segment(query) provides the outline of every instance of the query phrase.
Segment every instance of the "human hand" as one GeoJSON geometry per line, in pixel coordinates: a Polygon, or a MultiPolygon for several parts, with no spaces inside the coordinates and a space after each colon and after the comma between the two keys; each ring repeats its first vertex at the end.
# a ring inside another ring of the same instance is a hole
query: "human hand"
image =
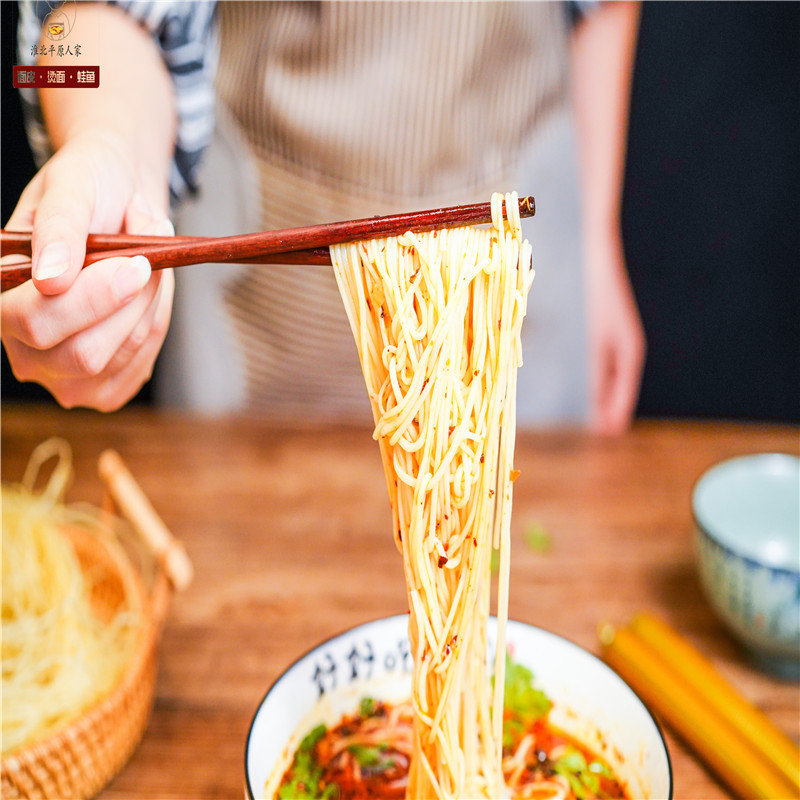
{"type": "Polygon", "coordinates": [[[605,241],[587,241],[587,307],[588,315],[590,382],[590,428],[603,435],[618,435],[628,428],[632,420],[638,398],[646,348],[645,335],[625,266],[621,239],[617,236],[605,241]]]}
{"type": "Polygon", "coordinates": [[[109,134],[86,132],[68,141],[39,171],[25,190],[6,227],[10,230],[32,230],[32,280],[2,294],[0,300],[1,335],[13,372],[19,380],[41,383],[65,407],[86,406],[105,411],[117,409],[130,399],[149,378],[169,324],[174,286],[171,271],[152,272],[145,258],[109,258],[82,269],[88,232],[120,232],[170,235],[173,229],[166,215],[166,188],[138,173],[123,144],[109,134]]]}

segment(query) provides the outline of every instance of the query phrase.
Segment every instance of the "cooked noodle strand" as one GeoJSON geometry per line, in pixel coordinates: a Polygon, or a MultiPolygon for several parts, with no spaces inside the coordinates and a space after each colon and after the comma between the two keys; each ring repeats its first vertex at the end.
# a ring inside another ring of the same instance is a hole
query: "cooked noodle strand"
{"type": "Polygon", "coordinates": [[[492,227],[463,227],[330,247],[334,269],[359,354],[374,417],[374,436],[379,442],[393,514],[394,538],[402,554],[410,608],[409,633],[414,661],[413,689],[414,735],[407,796],[415,798],[504,797],[502,768],[502,715],[505,626],[508,600],[509,538],[514,448],[516,371],[521,362],[520,332],[532,278],[530,245],[522,239],[516,194],[492,197],[492,227]],[[491,598],[491,549],[500,549],[497,658],[494,665],[495,689],[491,689],[486,630],[491,598]]]}

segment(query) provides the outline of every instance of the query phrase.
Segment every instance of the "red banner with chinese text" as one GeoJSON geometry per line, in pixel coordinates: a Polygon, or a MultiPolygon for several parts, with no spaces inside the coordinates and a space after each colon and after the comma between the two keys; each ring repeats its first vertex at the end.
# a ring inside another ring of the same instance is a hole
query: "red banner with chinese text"
{"type": "Polygon", "coordinates": [[[99,88],[99,66],[73,66],[13,66],[13,88],[99,88]]]}

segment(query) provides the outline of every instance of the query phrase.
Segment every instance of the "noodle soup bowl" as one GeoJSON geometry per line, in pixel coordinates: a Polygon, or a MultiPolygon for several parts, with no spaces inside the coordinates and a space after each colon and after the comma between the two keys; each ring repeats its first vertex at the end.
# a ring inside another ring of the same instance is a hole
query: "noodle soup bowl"
{"type": "MultiPolygon", "coordinates": [[[[407,635],[408,615],[400,615],[363,624],[325,642],[292,664],[268,691],[254,715],[248,735],[245,758],[245,794],[248,799],[273,798],[302,738],[317,724],[337,725],[343,715],[357,712],[360,699],[367,696],[391,703],[407,701],[410,697],[412,661],[407,635]]],[[[535,685],[545,691],[554,704],[549,719],[557,727],[606,760],[634,798],[672,799],[672,770],[666,744],[657,723],[630,687],[599,659],[574,644],[554,634],[520,622],[510,621],[507,628],[507,644],[514,660],[534,672],[535,685]]],[[[490,620],[489,640],[495,637],[496,623],[490,620]]]]}

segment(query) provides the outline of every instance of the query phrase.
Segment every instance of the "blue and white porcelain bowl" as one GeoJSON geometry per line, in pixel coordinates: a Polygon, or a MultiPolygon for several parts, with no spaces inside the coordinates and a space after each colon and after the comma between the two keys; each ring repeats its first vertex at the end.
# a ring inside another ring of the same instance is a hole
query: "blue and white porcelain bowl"
{"type": "Polygon", "coordinates": [[[702,475],[693,490],[692,505],[696,528],[696,546],[701,581],[709,601],[725,624],[745,646],[759,665],[772,672],[787,678],[800,679],[800,459],[789,454],[769,453],[732,458],[717,464],[702,475]]]}
{"type": "MultiPolygon", "coordinates": [[[[302,737],[318,723],[336,724],[343,714],[356,712],[360,697],[370,696],[391,702],[405,701],[410,697],[412,661],[408,643],[408,614],[371,621],[326,641],[291,665],[269,690],[255,713],[249,732],[245,757],[245,795],[248,800],[272,797],[302,737]]],[[[533,671],[536,685],[545,691],[553,702],[551,722],[608,760],[615,773],[625,782],[632,797],[665,800],[672,798],[672,775],[669,755],[660,728],[638,696],[615,672],[593,655],[561,637],[524,623],[509,621],[506,638],[515,660],[533,671]]],[[[495,639],[495,619],[490,620],[489,641],[495,639]]]]}

